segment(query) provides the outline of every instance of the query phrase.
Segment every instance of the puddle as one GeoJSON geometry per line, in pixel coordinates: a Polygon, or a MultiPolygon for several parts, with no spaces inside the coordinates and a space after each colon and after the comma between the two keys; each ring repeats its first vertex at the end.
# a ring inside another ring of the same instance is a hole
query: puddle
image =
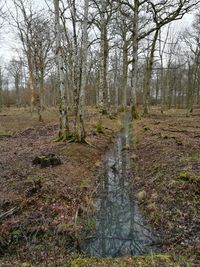
{"type": "Polygon", "coordinates": [[[121,132],[117,137],[115,142],[111,148],[107,152],[105,156],[104,167],[104,177],[101,182],[99,195],[96,201],[95,226],[93,232],[84,242],[84,250],[88,256],[101,257],[118,257],[132,255],[141,255],[151,253],[153,249],[153,235],[151,229],[145,222],[137,204],[133,199],[132,186],[131,181],[132,177],[130,157],[128,149],[131,141],[131,135],[129,127],[130,115],[126,114],[123,119],[123,128],[121,132]]]}

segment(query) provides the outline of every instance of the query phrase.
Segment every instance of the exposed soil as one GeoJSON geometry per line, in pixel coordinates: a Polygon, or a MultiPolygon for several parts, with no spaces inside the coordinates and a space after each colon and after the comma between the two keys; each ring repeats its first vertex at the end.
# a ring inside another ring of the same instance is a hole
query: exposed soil
{"type": "Polygon", "coordinates": [[[136,136],[135,142],[136,146],[136,155],[133,156],[136,175],[134,179],[134,187],[137,193],[137,197],[146,215],[146,217],[161,235],[160,246],[164,252],[171,253],[175,253],[178,255],[183,255],[191,259],[195,267],[200,265],[200,170],[200,110],[197,110],[194,115],[190,117],[186,117],[184,111],[168,111],[165,115],[161,115],[158,111],[153,110],[150,116],[142,119],[134,123],[134,132],[136,136]]]}
{"type": "MultiPolygon", "coordinates": [[[[81,225],[77,223],[77,218],[91,206],[89,202],[92,193],[94,193],[96,185],[95,174],[102,155],[111,141],[113,136],[119,129],[120,124],[116,118],[103,117],[104,134],[99,134],[96,129],[96,125],[99,115],[94,111],[87,114],[87,123],[88,135],[87,140],[89,144],[79,144],[54,141],[58,131],[58,125],[49,124],[35,125],[26,129],[17,132],[9,138],[4,135],[0,139],[0,177],[1,181],[0,220],[1,225],[0,232],[0,247],[1,259],[0,266],[21,266],[28,263],[32,266],[60,266],[60,262],[68,262],[73,255],[79,252],[79,232],[81,229],[81,225]],[[33,164],[33,160],[38,156],[48,155],[53,154],[61,160],[61,165],[55,166],[48,166],[43,168],[39,165],[33,164]]],[[[5,127],[10,128],[11,123],[5,127]]]]}

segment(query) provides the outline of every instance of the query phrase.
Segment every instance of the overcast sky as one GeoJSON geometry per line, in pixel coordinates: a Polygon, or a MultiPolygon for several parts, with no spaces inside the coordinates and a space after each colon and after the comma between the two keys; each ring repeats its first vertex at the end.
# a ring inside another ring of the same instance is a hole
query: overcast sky
{"type": "MultiPolygon", "coordinates": [[[[19,46],[19,42],[16,37],[16,34],[13,29],[7,26],[2,29],[0,33],[0,65],[2,65],[7,62],[11,59],[16,55],[16,53],[15,49],[19,46]]],[[[189,27],[192,23],[194,16],[191,14],[186,14],[181,21],[177,21],[173,22],[173,24],[175,27],[176,31],[180,31],[184,29],[185,27],[189,27]]],[[[34,0],[34,4],[36,3],[40,5],[44,5],[44,0],[34,0]]]]}

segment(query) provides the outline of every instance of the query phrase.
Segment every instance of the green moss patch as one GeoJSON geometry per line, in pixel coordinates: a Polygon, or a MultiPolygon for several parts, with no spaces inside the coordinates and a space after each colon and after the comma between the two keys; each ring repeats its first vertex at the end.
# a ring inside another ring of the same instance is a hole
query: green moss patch
{"type": "Polygon", "coordinates": [[[182,171],[179,173],[178,180],[181,180],[187,182],[200,184],[200,176],[189,172],[187,171],[182,171]]]}
{"type": "MultiPolygon", "coordinates": [[[[171,266],[172,267],[176,267],[180,266],[181,262],[186,263],[186,259],[181,259],[177,257],[175,258],[171,256],[167,255],[150,255],[146,256],[142,256],[128,257],[123,258],[107,259],[87,258],[81,259],[81,258],[73,260],[71,264],[71,267],[94,267],[98,266],[103,267],[143,267],[167,267],[171,266]]],[[[189,265],[184,265],[187,266],[191,266],[189,265]]]]}

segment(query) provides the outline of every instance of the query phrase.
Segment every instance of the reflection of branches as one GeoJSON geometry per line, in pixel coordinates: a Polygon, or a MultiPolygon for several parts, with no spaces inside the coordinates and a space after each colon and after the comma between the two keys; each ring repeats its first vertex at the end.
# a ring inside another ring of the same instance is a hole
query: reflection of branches
{"type": "Polygon", "coordinates": [[[103,257],[112,256],[134,255],[142,254],[149,251],[150,246],[152,246],[153,236],[152,238],[151,230],[144,222],[142,215],[140,214],[136,203],[132,203],[131,197],[130,175],[129,177],[130,162],[127,150],[122,152],[122,148],[130,143],[128,121],[126,117],[125,126],[120,137],[118,137],[116,141],[116,145],[110,150],[106,156],[105,167],[106,172],[104,182],[103,191],[100,200],[100,205],[96,219],[96,233],[92,236],[88,237],[86,241],[88,244],[88,250],[92,256],[99,256],[103,257]],[[115,171],[111,168],[115,167],[115,171]]]}

